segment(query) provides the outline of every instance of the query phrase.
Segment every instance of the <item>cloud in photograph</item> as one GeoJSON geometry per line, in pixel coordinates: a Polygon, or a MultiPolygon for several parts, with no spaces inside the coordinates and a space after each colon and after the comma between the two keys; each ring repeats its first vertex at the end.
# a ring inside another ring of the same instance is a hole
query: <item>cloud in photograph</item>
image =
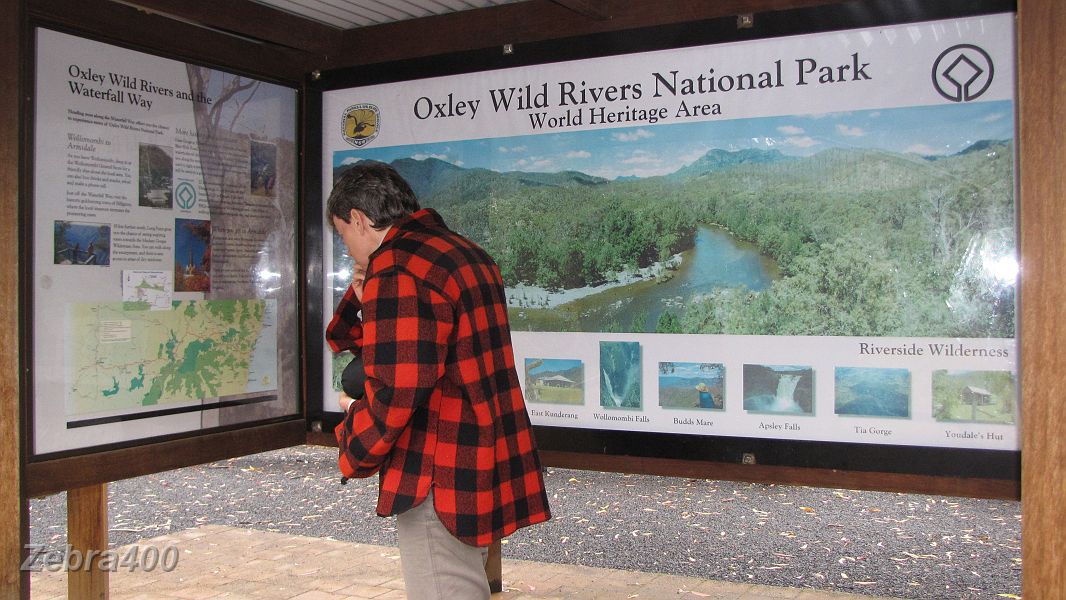
{"type": "Polygon", "coordinates": [[[631,142],[653,137],[655,134],[646,129],[638,129],[632,132],[612,133],[612,138],[617,141],[624,142],[631,142]]]}
{"type": "Polygon", "coordinates": [[[784,125],[777,128],[777,131],[787,136],[796,136],[805,133],[804,129],[800,127],[792,125],[784,125]]]}
{"type": "Polygon", "coordinates": [[[574,150],[576,151],[571,151],[566,154],[566,158],[571,159],[582,159],[589,158],[593,155],[589,152],[584,150],[574,150]]]}
{"type": "Polygon", "coordinates": [[[548,172],[560,169],[554,160],[548,157],[534,156],[533,157],[523,158],[514,162],[514,169],[521,171],[548,172]]]}
{"type": "Polygon", "coordinates": [[[635,151],[629,158],[622,160],[622,164],[633,165],[657,165],[662,163],[662,160],[658,157],[646,151],[635,151]]]}
{"type": "Polygon", "coordinates": [[[821,142],[809,136],[791,136],[784,140],[786,144],[800,148],[809,148],[820,144],[821,142]]]}
{"type": "Polygon", "coordinates": [[[451,160],[447,154],[433,153],[428,154],[426,153],[419,153],[410,157],[416,160],[436,159],[453,164],[457,166],[463,166],[463,160],[451,160]]]}
{"type": "Polygon", "coordinates": [[[820,113],[801,115],[806,118],[813,120],[832,119],[837,118],[850,117],[853,113],[850,111],[844,111],[842,112],[838,112],[820,113]]]}
{"type": "Polygon", "coordinates": [[[839,134],[850,137],[861,137],[867,134],[865,132],[862,128],[856,127],[851,127],[845,124],[837,124],[836,129],[839,134]]]}
{"type": "Polygon", "coordinates": [[[518,146],[508,147],[504,146],[500,146],[497,150],[501,153],[519,153],[527,151],[527,146],[523,145],[518,146]]]}

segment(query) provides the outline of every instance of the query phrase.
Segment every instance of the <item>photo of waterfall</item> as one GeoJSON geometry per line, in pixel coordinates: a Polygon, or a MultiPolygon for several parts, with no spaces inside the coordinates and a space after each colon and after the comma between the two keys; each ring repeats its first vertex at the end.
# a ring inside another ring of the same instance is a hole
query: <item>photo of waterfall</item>
{"type": "Polygon", "coordinates": [[[908,369],[890,368],[864,368],[836,367],[835,372],[835,414],[842,415],[872,416],[910,418],[911,374],[908,369]]]}
{"type": "Polygon", "coordinates": [[[616,342],[600,341],[600,405],[606,408],[617,408],[642,409],[641,382],[641,345],[637,342],[616,342]]]}
{"type": "Polygon", "coordinates": [[[814,415],[814,377],[812,368],[804,366],[777,366],[744,364],[744,407],[745,411],[781,414],[797,414],[814,415]]]}

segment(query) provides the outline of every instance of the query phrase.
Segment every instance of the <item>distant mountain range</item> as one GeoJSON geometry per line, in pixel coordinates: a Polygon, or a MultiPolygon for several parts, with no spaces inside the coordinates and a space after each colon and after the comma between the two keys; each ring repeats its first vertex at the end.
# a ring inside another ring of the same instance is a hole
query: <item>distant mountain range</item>
{"type": "MultiPolygon", "coordinates": [[[[576,171],[564,171],[552,173],[523,172],[519,171],[499,172],[482,168],[467,169],[435,158],[418,159],[404,158],[395,160],[390,163],[405,179],[419,198],[448,197],[448,192],[460,190],[467,192],[467,196],[477,196],[476,190],[503,190],[520,187],[552,187],[593,186],[607,184],[609,180],[576,171]]],[[[351,166],[344,166],[335,173],[337,177],[351,166]]]]}
{"type": "Polygon", "coordinates": [[[954,156],[960,156],[991,149],[996,146],[1001,146],[1009,144],[1011,140],[980,140],[952,155],[941,155],[923,156],[926,160],[935,161],[954,156]]]}
{"type": "Polygon", "coordinates": [[[692,163],[681,168],[668,176],[670,179],[680,180],[693,178],[733,168],[741,165],[766,164],[795,159],[784,155],[778,150],[747,149],[735,151],[730,151],[714,148],[692,163]]]}
{"type": "MultiPolygon", "coordinates": [[[[610,184],[612,180],[572,170],[548,173],[514,171],[502,172],[481,168],[468,169],[436,158],[417,159],[403,158],[392,161],[391,165],[408,181],[417,196],[426,199],[435,198],[446,199],[445,205],[464,202],[468,199],[482,198],[491,191],[497,193],[533,187],[551,187],[596,186],[610,184]]],[[[822,163],[834,156],[876,155],[900,158],[911,156],[911,160],[935,161],[1009,146],[1011,140],[980,140],[953,155],[943,156],[904,155],[885,151],[861,148],[855,149],[833,148],[809,157],[800,158],[785,155],[777,150],[747,149],[734,151],[712,149],[695,161],[665,176],[667,180],[682,181],[752,165],[770,165],[814,159],[822,163]]],[[[637,181],[642,178],[634,176],[623,176],[612,181],[620,183],[637,181]]],[[[348,169],[351,165],[340,167],[335,173],[336,177],[348,169]]]]}

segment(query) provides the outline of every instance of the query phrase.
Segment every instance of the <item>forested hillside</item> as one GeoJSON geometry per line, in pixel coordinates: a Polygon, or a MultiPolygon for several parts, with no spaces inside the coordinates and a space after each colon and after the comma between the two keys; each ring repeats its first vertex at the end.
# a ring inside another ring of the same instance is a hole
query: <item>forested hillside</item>
{"type": "MultiPolygon", "coordinates": [[[[956,155],[934,159],[867,149],[832,149],[804,158],[786,157],[775,151],[748,150],[732,153],[717,150],[668,176],[610,181],[575,172],[539,174],[461,168],[441,161],[403,159],[392,163],[412,184],[424,205],[437,208],[452,227],[474,238],[498,260],[508,285],[525,284],[548,289],[566,289],[602,283],[615,273],[649,265],[691,247],[697,225],[719,225],[777,261],[782,276],[760,293],[736,287],[685,298],[680,307],[664,307],[657,317],[660,331],[731,334],[1010,337],[1014,335],[1014,281],[1008,270],[997,277],[989,269],[992,260],[1012,260],[1015,241],[1012,144],[1008,141],[979,141],[956,155]]],[[[644,325],[620,324],[638,332],[644,325]]]]}

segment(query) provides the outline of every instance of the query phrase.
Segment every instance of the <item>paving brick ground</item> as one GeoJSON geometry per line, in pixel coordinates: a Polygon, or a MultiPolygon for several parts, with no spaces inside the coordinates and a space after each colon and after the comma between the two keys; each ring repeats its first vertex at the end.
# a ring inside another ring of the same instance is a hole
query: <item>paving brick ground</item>
{"type": "MultiPolygon", "coordinates": [[[[155,570],[151,572],[119,570],[110,574],[110,599],[120,600],[398,600],[406,598],[399,568],[399,556],[396,548],[217,525],[208,525],[136,542],[141,548],[154,547],[161,552],[171,544],[179,551],[177,567],[171,571],[155,570]]],[[[639,600],[675,599],[794,600],[871,600],[876,598],[835,592],[734,583],[665,574],[503,559],[504,591],[493,595],[494,600],[571,599],[594,600],[634,599],[639,600]]],[[[58,600],[66,598],[66,573],[44,569],[31,575],[31,600],[58,600]]],[[[120,556],[130,547],[117,548],[120,556]]]]}

